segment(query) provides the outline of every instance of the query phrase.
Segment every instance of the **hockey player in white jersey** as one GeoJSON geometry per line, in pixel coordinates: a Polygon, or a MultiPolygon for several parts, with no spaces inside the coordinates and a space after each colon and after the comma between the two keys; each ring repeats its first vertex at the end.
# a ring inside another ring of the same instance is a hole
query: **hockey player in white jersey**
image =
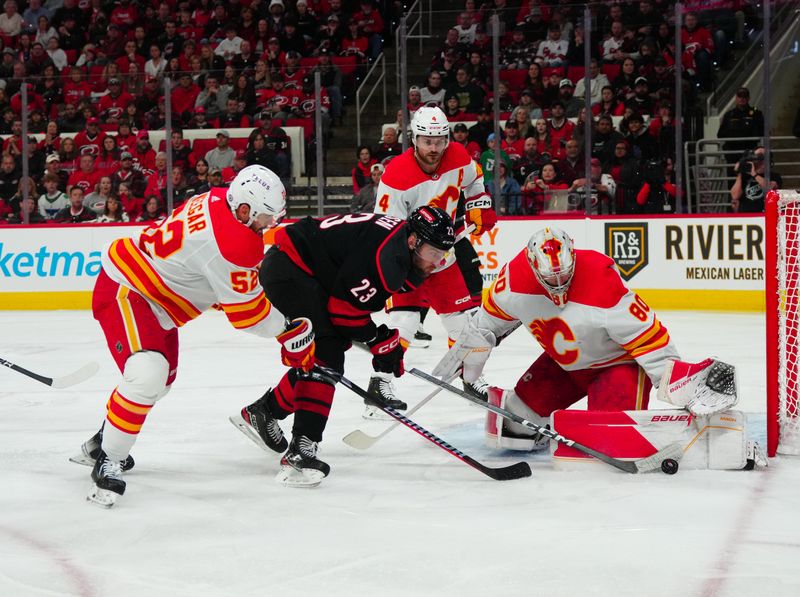
{"type": "MultiPolygon", "coordinates": [[[[730,378],[732,367],[710,359],[691,367],[680,361],[678,352],[667,330],[644,300],[625,286],[612,260],[604,254],[590,250],[574,250],[572,240],[564,231],[549,227],[534,233],[525,249],[503,267],[478,310],[450,350],[434,370],[435,375],[446,377],[463,368],[464,380],[477,379],[497,341],[521,324],[532,334],[544,351],[519,379],[513,390],[489,389],[489,401],[541,425],[546,425],[553,411],[564,409],[586,396],[589,410],[616,411],[647,409],[651,387],[660,383],[665,387],[682,387],[701,402],[693,414],[708,414],[726,409],[735,402],[735,392],[714,390],[706,382],[715,368],[730,378]],[[673,378],[680,371],[681,380],[673,378]]],[[[526,427],[499,418],[489,412],[486,433],[489,446],[511,449],[540,449],[547,446],[547,440],[532,434],[526,427]]],[[[690,398],[676,394],[672,403],[684,407],[690,398]]]]}
{"type": "MultiPolygon", "coordinates": [[[[412,147],[388,163],[377,190],[375,212],[405,219],[418,207],[429,205],[443,209],[451,216],[457,233],[474,225],[473,234],[479,236],[493,227],[497,219],[490,197],[484,187],[482,170],[459,143],[449,144],[450,128],[444,112],[437,107],[425,106],[415,112],[411,125],[412,147]]],[[[408,346],[414,338],[420,322],[420,312],[429,306],[439,314],[452,342],[458,336],[470,313],[480,305],[483,282],[479,269],[480,260],[467,237],[459,241],[441,268],[427,279],[421,287],[413,292],[396,295],[388,302],[389,326],[398,329],[403,345],[408,346]]],[[[396,398],[390,376],[374,375],[368,389],[394,408],[405,409],[407,404],[396,398]]],[[[486,400],[487,384],[479,377],[465,384],[465,389],[486,400]]],[[[370,417],[375,410],[368,406],[365,416],[370,417]]]]}
{"type": "Polygon", "coordinates": [[[234,328],[263,337],[276,337],[282,345],[282,359],[285,365],[310,370],[314,363],[314,336],[310,321],[303,317],[290,322],[269,303],[259,283],[259,266],[264,254],[263,230],[275,226],[286,212],[285,190],[279,178],[265,167],[254,165],[240,171],[228,189],[218,188],[191,198],[165,219],[141,231],[136,237],[115,239],[102,253],[102,268],[94,288],[92,311],[104,331],[109,349],[123,377],[107,401],[105,421],[100,431],[83,445],[81,454],[72,460],[92,466],[92,487],[87,499],[107,508],[126,490],[121,473],[134,465],[129,453],[153,404],[166,395],[176,377],[178,365],[178,329],[215,305],[223,311],[234,328]]]}

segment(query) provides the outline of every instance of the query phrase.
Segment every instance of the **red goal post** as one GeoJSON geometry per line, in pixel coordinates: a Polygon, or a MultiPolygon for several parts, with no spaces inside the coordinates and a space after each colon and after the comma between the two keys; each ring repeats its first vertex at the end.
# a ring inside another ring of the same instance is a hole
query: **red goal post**
{"type": "Polygon", "coordinates": [[[767,416],[768,454],[800,454],[800,192],[792,190],[769,191],[766,201],[765,242],[766,318],[767,416]]]}

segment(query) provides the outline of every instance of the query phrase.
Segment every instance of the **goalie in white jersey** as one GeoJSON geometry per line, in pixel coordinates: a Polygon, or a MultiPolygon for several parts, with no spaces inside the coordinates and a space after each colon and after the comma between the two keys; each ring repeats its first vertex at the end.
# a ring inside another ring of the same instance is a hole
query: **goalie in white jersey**
{"type": "Polygon", "coordinates": [[[109,397],[102,429],[83,445],[81,454],[72,460],[93,466],[93,486],[87,499],[109,508],[126,488],[121,472],[134,466],[130,451],[153,404],[168,393],[178,368],[178,329],[214,305],[221,309],[235,328],[263,337],[277,337],[282,344],[282,358],[285,365],[306,369],[314,366],[314,338],[310,321],[301,317],[290,322],[269,303],[259,282],[259,266],[264,254],[263,230],[275,226],[286,213],[285,189],[279,178],[264,166],[250,166],[239,172],[229,189],[215,188],[188,200],[162,221],[152,225],[134,237],[116,239],[102,252],[102,268],[93,291],[92,310],[104,332],[112,356],[122,373],[122,380],[109,397]]]}
{"type": "MultiPolygon", "coordinates": [[[[449,143],[450,127],[444,112],[436,106],[424,106],[415,112],[411,125],[412,147],[388,163],[377,190],[375,212],[405,219],[417,208],[427,205],[441,208],[451,216],[457,234],[466,228],[474,226],[473,234],[479,236],[493,227],[497,220],[491,198],[484,187],[481,167],[469,155],[461,144],[449,143]]],[[[452,342],[458,336],[470,313],[480,305],[483,280],[479,269],[480,261],[467,236],[460,240],[439,269],[414,291],[393,296],[388,303],[389,326],[398,329],[404,348],[410,344],[420,324],[421,312],[430,306],[439,314],[452,342]]],[[[403,409],[407,406],[395,397],[390,376],[375,375],[370,381],[369,390],[394,408],[403,409]]],[[[485,400],[487,386],[481,378],[465,384],[465,388],[485,400]]]]}
{"type": "MultiPolygon", "coordinates": [[[[664,398],[699,415],[722,411],[735,403],[735,393],[710,391],[705,382],[718,363],[710,359],[694,366],[678,361],[678,352],[667,330],[644,300],[625,286],[612,260],[604,254],[591,250],[574,250],[572,238],[557,228],[546,228],[534,234],[525,249],[504,266],[485,297],[482,305],[434,371],[435,376],[449,377],[462,367],[465,381],[477,379],[497,341],[522,324],[532,334],[544,351],[520,378],[512,391],[489,388],[489,401],[540,425],[546,425],[553,411],[567,408],[584,397],[588,397],[588,410],[629,411],[647,409],[651,387],[662,382],[662,390],[681,387],[704,404],[690,405],[678,395],[664,398]]],[[[524,426],[501,419],[489,412],[486,428],[489,446],[512,449],[539,449],[547,446],[547,440],[534,435],[524,426]]],[[[728,368],[724,373],[732,375],[732,366],[721,364],[728,368]]]]}

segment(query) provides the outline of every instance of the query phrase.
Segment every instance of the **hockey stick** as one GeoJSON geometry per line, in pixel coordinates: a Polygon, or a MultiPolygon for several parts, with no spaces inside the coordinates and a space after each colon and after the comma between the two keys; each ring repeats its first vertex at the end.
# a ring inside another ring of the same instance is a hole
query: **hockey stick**
{"type": "Polygon", "coordinates": [[[33,372],[0,357],[0,365],[6,367],[29,377],[46,385],[56,388],[66,388],[80,383],[92,377],[99,369],[99,365],[95,362],[91,362],[71,373],[60,377],[47,377],[33,372]]]}
{"type": "Polygon", "coordinates": [[[414,431],[427,440],[484,474],[495,480],[512,480],[531,476],[532,472],[527,462],[521,462],[504,467],[495,468],[484,465],[469,456],[392,408],[378,403],[367,391],[349,380],[337,371],[317,365],[313,370],[335,383],[340,383],[362,398],[373,404],[390,416],[414,431]]]}
{"type": "Polygon", "coordinates": [[[416,368],[412,368],[409,372],[413,375],[445,389],[509,420],[522,425],[552,440],[576,449],[588,455],[592,456],[625,472],[633,474],[655,470],[661,468],[663,460],[670,459],[677,461],[683,456],[683,449],[678,442],[669,445],[650,456],[642,459],[631,461],[621,460],[607,455],[569,439],[543,426],[538,425],[500,407],[484,402],[453,386],[416,368]]]}
{"type": "MultiPolygon", "coordinates": [[[[358,429],[355,430],[344,437],[343,442],[356,449],[363,450],[368,449],[398,426],[400,422],[396,420],[389,425],[378,436],[372,436],[358,429]]],[[[411,409],[406,412],[405,416],[412,415],[444,389],[438,386],[411,409]]],[[[447,381],[452,382],[457,376],[455,375],[447,381]]]]}

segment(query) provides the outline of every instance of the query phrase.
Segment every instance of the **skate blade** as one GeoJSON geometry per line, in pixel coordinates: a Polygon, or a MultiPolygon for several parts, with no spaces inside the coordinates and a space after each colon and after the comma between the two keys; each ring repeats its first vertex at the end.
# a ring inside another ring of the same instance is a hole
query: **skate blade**
{"type": "Polygon", "coordinates": [[[242,417],[240,413],[239,414],[229,417],[230,422],[249,439],[263,450],[269,454],[273,454],[277,453],[282,454],[284,450],[272,450],[242,417]]]}
{"type": "Polygon", "coordinates": [[[86,498],[86,500],[93,504],[105,509],[109,509],[114,506],[119,495],[117,493],[107,490],[99,488],[96,484],[93,484],[86,498]]]}
{"type": "Polygon", "coordinates": [[[282,465],[276,477],[276,482],[282,484],[287,487],[298,488],[312,488],[317,487],[326,476],[323,472],[313,469],[300,471],[288,465],[282,465]]]}
{"type": "Polygon", "coordinates": [[[69,458],[69,461],[78,464],[90,467],[94,467],[95,460],[82,451],[80,454],[77,454],[69,458]]]}
{"type": "Polygon", "coordinates": [[[415,348],[426,349],[430,347],[431,341],[427,340],[412,340],[410,344],[409,343],[409,348],[415,348]]]}
{"type": "Polygon", "coordinates": [[[395,419],[386,413],[378,407],[371,405],[365,405],[365,409],[362,414],[362,417],[367,420],[380,421],[394,421],[395,419]]]}

